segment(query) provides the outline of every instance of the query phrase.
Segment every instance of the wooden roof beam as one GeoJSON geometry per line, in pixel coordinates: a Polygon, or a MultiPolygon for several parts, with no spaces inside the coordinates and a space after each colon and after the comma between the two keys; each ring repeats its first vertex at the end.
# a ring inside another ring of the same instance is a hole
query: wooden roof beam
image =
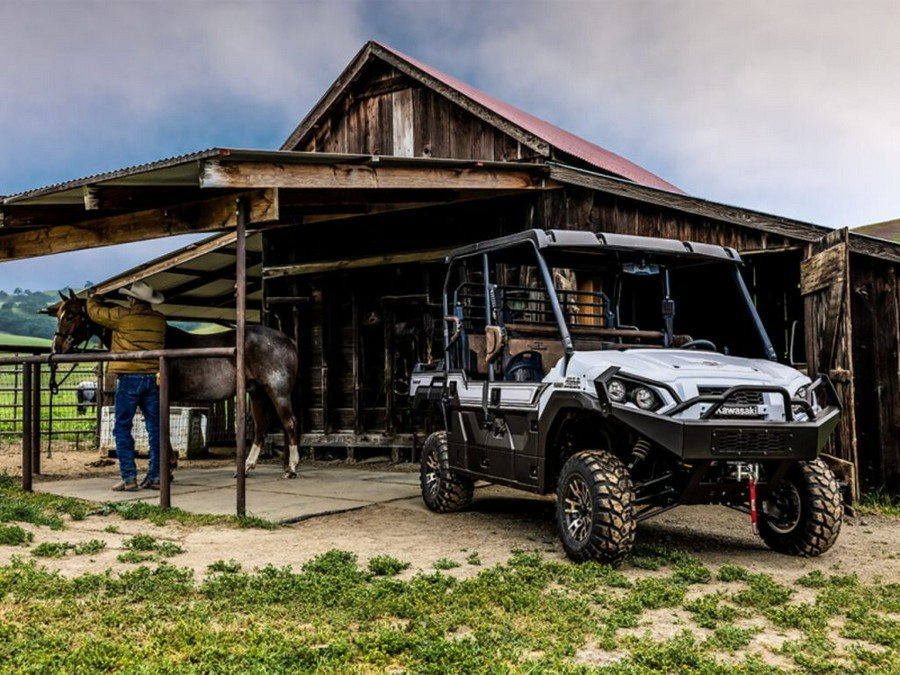
{"type": "MultiPolygon", "coordinates": [[[[170,207],[140,211],[92,219],[64,226],[44,227],[0,233],[0,261],[26,258],[176,235],[228,230],[235,227],[235,195],[170,207]]],[[[250,223],[262,223],[278,220],[277,192],[273,190],[255,190],[244,195],[249,201],[250,223]]]]}
{"type": "Polygon", "coordinates": [[[533,169],[503,169],[482,167],[474,163],[467,167],[434,166],[425,168],[420,165],[414,167],[381,165],[377,162],[365,164],[298,164],[263,162],[231,162],[214,159],[202,162],[200,182],[202,188],[233,188],[246,189],[255,187],[309,189],[382,189],[386,188],[409,189],[496,190],[523,190],[544,188],[546,179],[533,169]]]}
{"type": "Polygon", "coordinates": [[[197,186],[124,186],[84,185],[82,189],[84,208],[88,211],[133,211],[139,209],[146,209],[181,203],[197,198],[197,186]]]}
{"type": "Polygon", "coordinates": [[[367,268],[371,267],[412,263],[431,262],[443,260],[454,248],[450,247],[392,254],[386,254],[354,259],[308,262],[263,268],[262,277],[268,279],[279,277],[321,273],[341,270],[367,268]]]}

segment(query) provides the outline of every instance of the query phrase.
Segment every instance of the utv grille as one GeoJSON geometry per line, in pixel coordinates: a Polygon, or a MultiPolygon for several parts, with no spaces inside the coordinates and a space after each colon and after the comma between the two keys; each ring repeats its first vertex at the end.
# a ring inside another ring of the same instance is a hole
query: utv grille
{"type": "Polygon", "coordinates": [[[719,429],[712,432],[712,438],[711,453],[718,455],[741,456],[746,455],[764,455],[762,456],[785,454],[791,451],[792,432],[775,432],[763,430],[729,429],[719,429]]]}
{"type": "MultiPolygon", "coordinates": [[[[763,397],[762,392],[742,390],[734,393],[725,401],[725,405],[737,406],[740,405],[759,405],[763,403],[763,397]]],[[[701,395],[720,395],[726,391],[727,387],[699,387],[697,392],[701,395]]]]}

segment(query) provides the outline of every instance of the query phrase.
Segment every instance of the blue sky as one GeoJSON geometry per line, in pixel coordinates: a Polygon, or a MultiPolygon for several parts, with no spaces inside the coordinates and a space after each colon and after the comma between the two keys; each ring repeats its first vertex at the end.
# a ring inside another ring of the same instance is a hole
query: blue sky
{"type": "MultiPolygon", "coordinates": [[[[8,194],[211,147],[277,148],[367,41],[373,38],[631,160],[698,197],[832,227],[853,226],[900,218],[900,94],[896,72],[900,57],[900,2],[885,1],[655,0],[628,1],[518,0],[118,0],[0,0],[0,194],[8,194]]],[[[0,264],[0,290],[76,287],[101,280],[187,243],[178,238],[0,264]]]]}

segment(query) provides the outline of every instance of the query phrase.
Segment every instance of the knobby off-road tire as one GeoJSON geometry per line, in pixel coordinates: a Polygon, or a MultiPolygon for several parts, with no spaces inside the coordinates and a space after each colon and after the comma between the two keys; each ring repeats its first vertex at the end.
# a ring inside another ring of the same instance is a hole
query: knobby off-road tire
{"type": "Polygon", "coordinates": [[[821,459],[807,462],[797,462],[759,506],[758,526],[760,535],[767,546],[780,553],[799,556],[818,556],[832,547],[840,532],[843,509],[839,485],[833,473],[821,459]]]}
{"type": "Polygon", "coordinates": [[[576,562],[590,560],[617,565],[621,563],[630,552],[634,543],[636,524],[633,513],[634,490],[628,471],[619,459],[606,450],[581,451],[568,459],[559,475],[556,510],[558,528],[562,543],[567,555],[576,562]]]}
{"type": "Polygon", "coordinates": [[[455,474],[449,469],[448,441],[446,432],[441,431],[430,434],[425,442],[421,459],[420,482],[423,500],[430,510],[442,513],[457,511],[466,507],[473,501],[474,483],[472,479],[455,474]]]}

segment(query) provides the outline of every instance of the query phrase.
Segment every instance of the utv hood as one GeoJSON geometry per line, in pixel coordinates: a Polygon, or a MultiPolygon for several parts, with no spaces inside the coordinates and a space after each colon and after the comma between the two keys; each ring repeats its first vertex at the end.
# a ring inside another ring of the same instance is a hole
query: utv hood
{"type": "Polygon", "coordinates": [[[809,382],[809,378],[793,368],[767,360],[742,358],[704,351],[673,349],[631,349],[620,351],[604,351],[575,353],[569,362],[568,375],[580,375],[591,381],[611,367],[618,367],[622,375],[630,375],[637,378],[667,384],[676,390],[682,398],[696,395],[698,384],[707,387],[728,387],[741,384],[777,386],[784,387],[792,395],[802,385],[809,382]]]}

